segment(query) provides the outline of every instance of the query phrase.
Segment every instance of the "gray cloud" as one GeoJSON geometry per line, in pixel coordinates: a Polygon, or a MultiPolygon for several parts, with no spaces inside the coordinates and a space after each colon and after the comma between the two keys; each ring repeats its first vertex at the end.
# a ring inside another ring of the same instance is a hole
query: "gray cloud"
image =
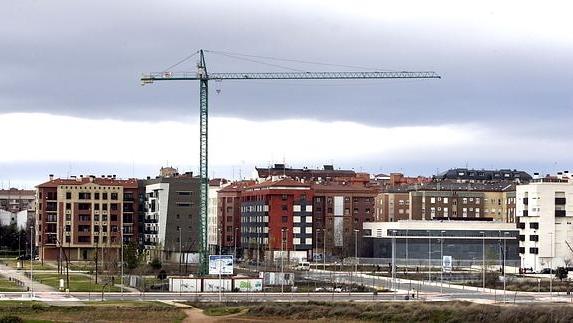
{"type": "MultiPolygon", "coordinates": [[[[197,2],[107,1],[18,1],[2,3],[0,8],[4,14],[0,36],[7,49],[0,53],[0,67],[4,72],[0,77],[0,112],[46,112],[95,118],[144,119],[172,119],[197,115],[198,85],[193,83],[162,84],[141,88],[137,80],[141,72],[160,70],[197,48],[226,49],[234,52],[375,67],[392,70],[435,70],[444,76],[443,80],[327,82],[264,81],[211,83],[212,88],[220,88],[220,95],[211,90],[211,112],[216,115],[259,119],[290,118],[309,118],[327,120],[349,120],[378,125],[433,124],[474,121],[501,125],[527,123],[538,118],[560,120],[565,117],[573,104],[573,94],[570,90],[573,79],[573,50],[565,38],[563,42],[500,34],[490,34],[461,23],[427,19],[402,21],[366,20],[351,16],[346,17],[296,4],[255,1],[237,3],[224,1],[197,2]]],[[[209,71],[263,71],[276,69],[209,53],[208,59],[209,71]]],[[[349,69],[280,62],[280,64],[312,70],[349,69]]],[[[194,70],[192,61],[180,68],[194,70]]]]}

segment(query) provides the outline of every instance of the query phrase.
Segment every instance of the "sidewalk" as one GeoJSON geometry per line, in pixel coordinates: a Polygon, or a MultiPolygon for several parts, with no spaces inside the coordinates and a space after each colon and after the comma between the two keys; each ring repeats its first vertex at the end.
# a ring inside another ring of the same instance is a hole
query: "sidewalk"
{"type": "Polygon", "coordinates": [[[9,278],[16,279],[22,282],[26,286],[31,288],[35,292],[53,292],[57,291],[57,290],[47,285],[42,284],[36,281],[33,281],[24,274],[27,271],[21,270],[17,270],[11,267],[5,265],[0,267],[0,275],[9,278]]]}

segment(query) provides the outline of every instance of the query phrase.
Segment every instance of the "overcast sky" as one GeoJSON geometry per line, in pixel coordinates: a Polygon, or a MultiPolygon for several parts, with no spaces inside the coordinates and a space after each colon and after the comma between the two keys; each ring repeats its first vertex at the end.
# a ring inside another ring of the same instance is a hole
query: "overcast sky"
{"type": "MultiPolygon", "coordinates": [[[[334,163],[338,167],[374,172],[402,171],[410,175],[427,175],[456,166],[482,168],[522,168],[529,171],[553,172],[573,166],[571,116],[573,105],[573,6],[567,1],[476,1],[472,4],[459,1],[238,1],[18,1],[0,1],[0,123],[4,147],[0,153],[0,182],[2,186],[32,187],[52,173],[61,177],[79,174],[116,174],[122,177],[155,175],[160,166],[170,164],[184,170],[198,170],[198,84],[194,82],[167,82],[141,87],[138,80],[142,72],[160,71],[201,48],[210,50],[206,58],[209,72],[394,70],[399,71],[437,71],[442,80],[292,81],[227,81],[210,83],[210,175],[230,177],[250,176],[254,166],[283,161],[297,167],[334,163]],[[291,59],[284,61],[252,56],[291,59]]],[[[175,67],[172,71],[195,71],[195,57],[175,67]]]]}

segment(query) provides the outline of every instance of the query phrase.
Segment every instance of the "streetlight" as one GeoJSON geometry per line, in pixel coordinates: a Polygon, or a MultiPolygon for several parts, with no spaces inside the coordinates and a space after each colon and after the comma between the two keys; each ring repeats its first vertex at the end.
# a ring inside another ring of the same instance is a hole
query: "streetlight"
{"type": "Polygon", "coordinates": [[[179,227],[178,225],[177,230],[179,234],[179,275],[183,274],[182,273],[182,247],[181,230],[182,232],[181,227],[179,227]]]}
{"type": "Polygon", "coordinates": [[[484,231],[480,231],[480,234],[482,234],[482,286],[484,293],[485,291],[485,233],[484,231]]]}
{"type": "Polygon", "coordinates": [[[233,236],[234,244],[234,254],[233,252],[235,260],[236,260],[237,256],[237,232],[239,228],[237,227],[235,227],[234,230],[234,238],[233,236]]]}
{"type": "Polygon", "coordinates": [[[553,240],[553,232],[548,233],[551,237],[551,250],[550,267],[550,297],[552,300],[552,289],[553,271],[552,265],[553,255],[553,247],[554,249],[553,240]]]}
{"type": "Polygon", "coordinates": [[[397,231],[396,230],[392,230],[393,235],[392,236],[392,272],[391,270],[392,278],[392,289],[394,293],[394,300],[396,299],[395,280],[395,255],[396,233],[397,231]]]}
{"type": "Polygon", "coordinates": [[[281,293],[284,293],[284,239],[286,228],[282,228],[281,231],[281,293]]]}
{"type": "Polygon", "coordinates": [[[355,237],[355,271],[357,275],[358,260],[357,253],[357,236],[359,231],[358,229],[354,229],[355,237]]]}
{"type": "Polygon", "coordinates": [[[30,227],[30,250],[31,254],[30,259],[31,270],[30,274],[31,284],[31,298],[35,297],[34,296],[34,291],[33,293],[34,288],[33,273],[33,258],[34,260],[33,251],[33,247],[34,243],[33,238],[34,227],[32,224],[30,227]]]}
{"type": "Polygon", "coordinates": [[[323,235],[323,271],[327,270],[326,269],[326,229],[324,228],[322,229],[323,235]]]}
{"type": "Polygon", "coordinates": [[[429,285],[431,282],[431,234],[430,230],[427,230],[428,236],[428,277],[429,285]]]}
{"type": "Polygon", "coordinates": [[[503,264],[503,274],[504,280],[503,278],[504,296],[504,304],[506,301],[506,265],[505,267],[506,259],[506,243],[509,232],[504,232],[504,245],[503,264]]]}
{"type": "Polygon", "coordinates": [[[440,246],[441,260],[442,264],[441,269],[441,278],[440,289],[440,293],[443,294],[443,273],[444,269],[443,262],[443,235],[445,231],[442,230],[441,233],[440,246]]]}

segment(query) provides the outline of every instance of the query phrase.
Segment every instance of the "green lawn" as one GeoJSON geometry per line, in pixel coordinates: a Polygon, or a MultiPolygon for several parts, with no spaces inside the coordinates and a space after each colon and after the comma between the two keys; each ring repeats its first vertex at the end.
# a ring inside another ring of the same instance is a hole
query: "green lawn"
{"type": "Polygon", "coordinates": [[[185,314],[180,309],[170,306],[153,302],[127,302],[123,303],[115,302],[99,302],[99,305],[92,302],[87,302],[85,306],[72,307],[64,306],[51,306],[43,303],[27,301],[2,301],[0,304],[0,320],[6,316],[16,316],[24,320],[24,322],[180,322],[185,318],[185,314]]]}
{"type": "MultiPolygon", "coordinates": [[[[41,261],[33,261],[33,269],[34,271],[39,270],[39,271],[44,270],[56,270],[58,266],[50,262],[44,262],[44,264],[41,263],[41,261]]],[[[18,260],[12,259],[0,259],[0,263],[2,263],[2,265],[7,265],[13,268],[17,268],[17,264],[18,260]]],[[[22,265],[24,270],[30,270],[30,261],[28,260],[22,260],[22,265]]]]}
{"type": "Polygon", "coordinates": [[[24,288],[20,286],[16,285],[16,283],[7,279],[0,277],[0,292],[17,292],[24,291],[24,288]]]}
{"type": "MultiPolygon", "coordinates": [[[[76,274],[69,274],[70,286],[70,291],[73,292],[101,292],[103,285],[96,285],[93,279],[90,280],[90,277],[84,275],[76,274]]],[[[59,282],[60,278],[64,279],[64,283],[66,283],[66,276],[65,274],[60,277],[58,274],[38,273],[34,273],[34,280],[39,281],[39,282],[53,287],[57,289],[59,288],[59,282]]],[[[107,286],[105,291],[120,292],[121,288],[114,286],[107,286]]]]}

